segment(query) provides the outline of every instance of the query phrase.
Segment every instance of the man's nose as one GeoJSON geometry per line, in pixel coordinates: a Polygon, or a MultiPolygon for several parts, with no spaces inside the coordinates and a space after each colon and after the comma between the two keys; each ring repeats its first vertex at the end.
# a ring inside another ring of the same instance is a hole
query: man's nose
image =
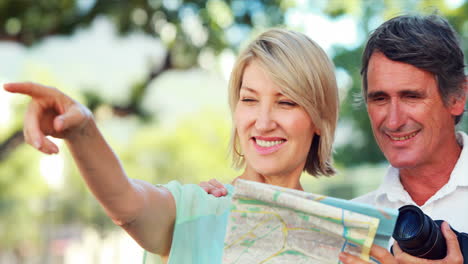
{"type": "Polygon", "coordinates": [[[276,120],[275,122],[274,111],[268,106],[262,106],[257,113],[256,121],[255,124],[255,128],[260,132],[267,132],[275,129],[277,125],[276,120]]]}
{"type": "Polygon", "coordinates": [[[401,104],[397,101],[392,101],[389,105],[387,111],[387,116],[385,125],[387,129],[391,130],[392,131],[398,131],[405,123],[406,115],[402,108],[401,104]]]}

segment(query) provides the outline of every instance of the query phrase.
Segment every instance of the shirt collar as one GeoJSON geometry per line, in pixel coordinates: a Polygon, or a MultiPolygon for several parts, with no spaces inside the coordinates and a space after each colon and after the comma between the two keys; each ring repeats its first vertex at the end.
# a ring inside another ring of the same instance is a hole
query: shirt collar
{"type": "Polygon", "coordinates": [[[402,185],[399,178],[399,169],[395,168],[390,165],[387,170],[387,172],[384,178],[382,183],[376,191],[375,202],[377,202],[381,199],[387,198],[389,201],[394,202],[400,200],[406,203],[410,203],[413,201],[409,195],[405,190],[402,185]]]}
{"type": "Polygon", "coordinates": [[[461,132],[457,132],[457,140],[462,149],[460,156],[451,174],[451,177],[448,184],[452,183],[457,186],[468,186],[468,147],[463,147],[467,145],[468,145],[468,136],[466,133],[459,131],[461,132]]]}

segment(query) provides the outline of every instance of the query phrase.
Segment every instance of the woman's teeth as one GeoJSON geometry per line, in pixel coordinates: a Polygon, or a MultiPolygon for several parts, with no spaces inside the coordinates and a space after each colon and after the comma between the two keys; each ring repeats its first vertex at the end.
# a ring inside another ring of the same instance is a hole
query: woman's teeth
{"type": "Polygon", "coordinates": [[[256,143],[256,144],[262,147],[271,147],[277,145],[278,145],[284,142],[284,140],[271,141],[259,140],[257,138],[256,143]]]}

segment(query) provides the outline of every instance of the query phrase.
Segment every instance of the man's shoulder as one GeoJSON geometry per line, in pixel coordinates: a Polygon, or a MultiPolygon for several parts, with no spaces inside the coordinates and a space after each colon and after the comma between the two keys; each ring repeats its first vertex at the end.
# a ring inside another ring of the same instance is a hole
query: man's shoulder
{"type": "Polygon", "coordinates": [[[357,202],[374,205],[375,203],[377,194],[377,190],[375,190],[357,197],[352,199],[353,202],[357,202]]]}

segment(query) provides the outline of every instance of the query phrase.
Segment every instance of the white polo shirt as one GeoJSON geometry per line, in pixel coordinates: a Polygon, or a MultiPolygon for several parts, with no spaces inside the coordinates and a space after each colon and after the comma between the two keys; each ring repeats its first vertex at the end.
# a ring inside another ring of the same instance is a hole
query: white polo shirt
{"type": "MultiPolygon", "coordinates": [[[[462,151],[458,160],[450,176],[449,182],[445,185],[421,206],[422,211],[434,220],[445,220],[457,231],[468,233],[468,147],[463,148],[464,144],[468,146],[468,135],[463,132],[457,132],[457,141],[462,147],[462,151]]],[[[399,170],[390,166],[385,177],[383,182],[378,189],[362,196],[352,199],[355,201],[371,204],[380,207],[387,207],[397,209],[404,205],[412,204],[417,206],[400,182],[399,175],[399,170]]]]}

